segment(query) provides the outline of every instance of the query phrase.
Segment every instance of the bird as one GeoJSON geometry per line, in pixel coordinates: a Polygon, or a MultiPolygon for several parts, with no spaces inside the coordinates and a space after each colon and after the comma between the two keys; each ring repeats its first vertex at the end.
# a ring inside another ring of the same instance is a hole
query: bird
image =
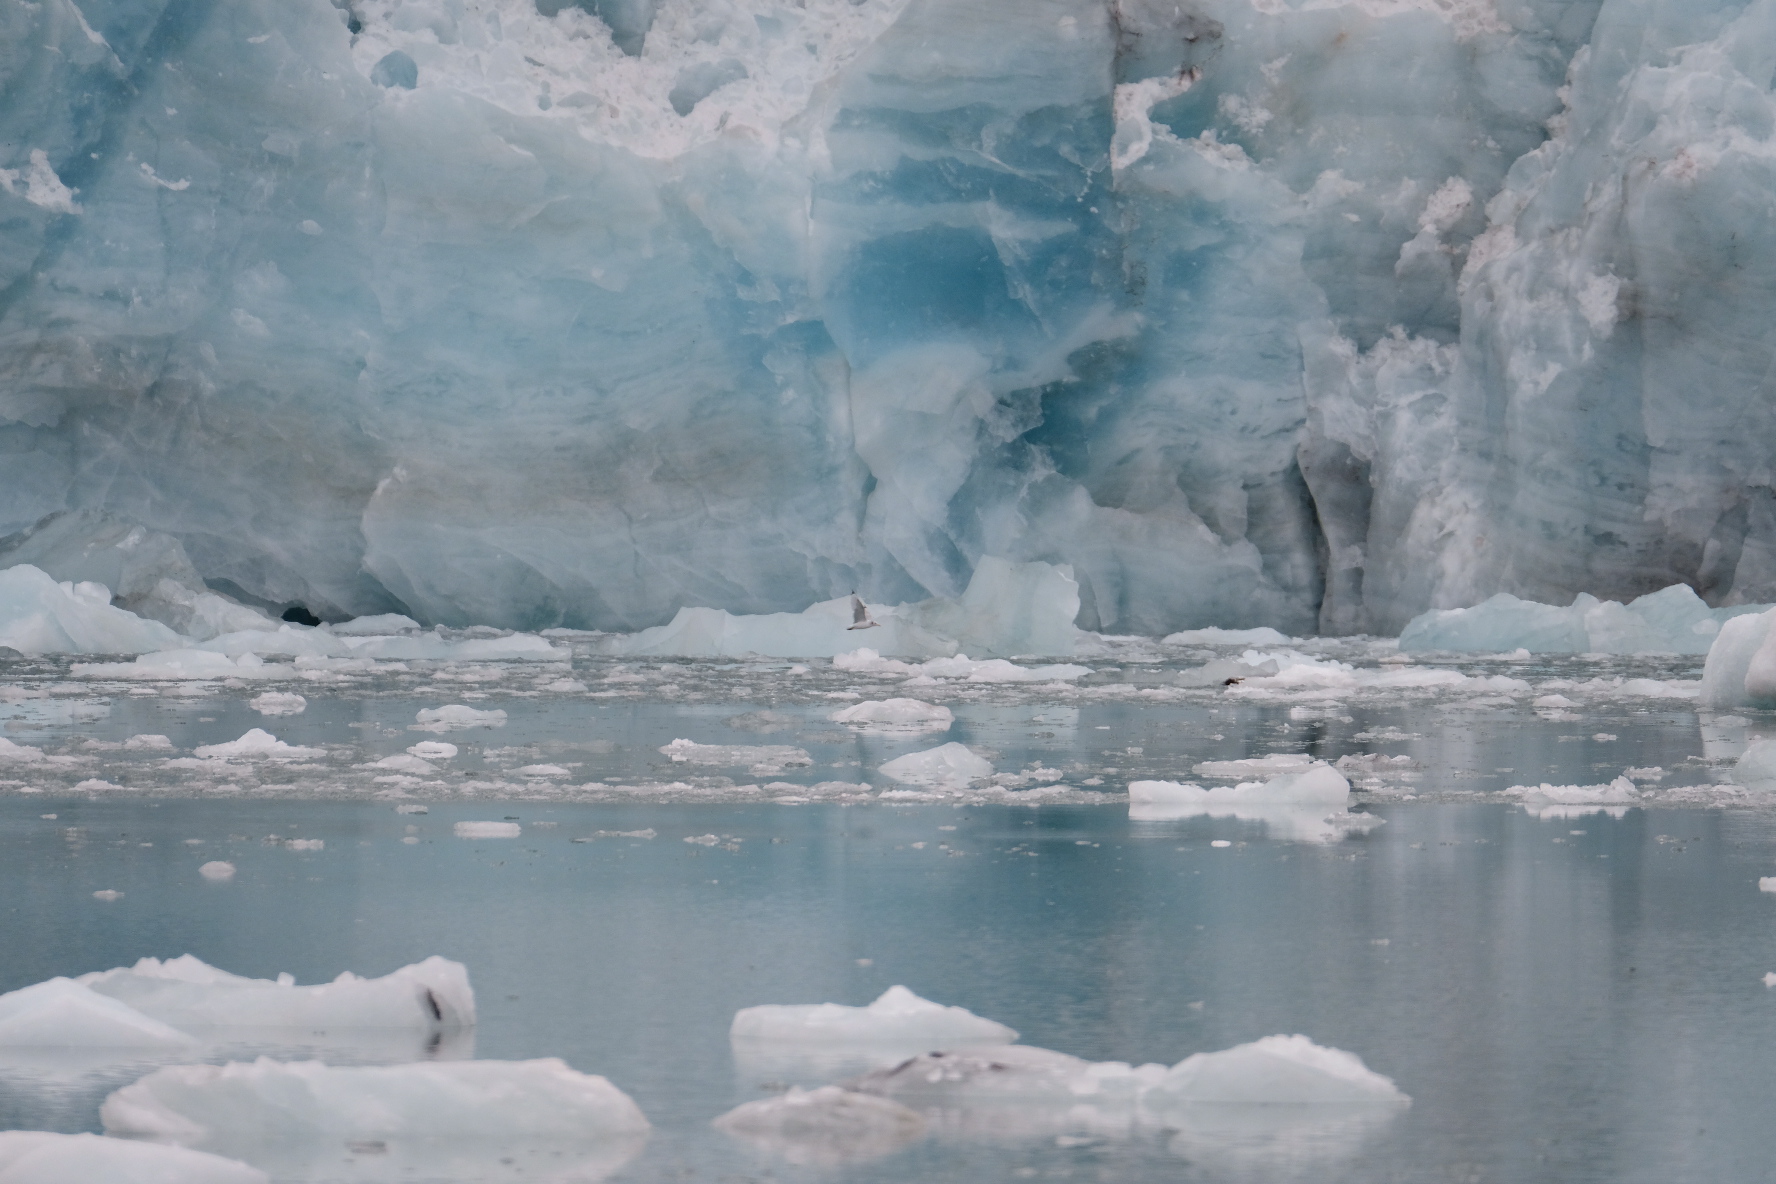
{"type": "Polygon", "coordinates": [[[853,624],[847,627],[847,631],[852,631],[879,627],[879,623],[871,619],[866,606],[854,592],[851,597],[853,617],[853,624]]]}

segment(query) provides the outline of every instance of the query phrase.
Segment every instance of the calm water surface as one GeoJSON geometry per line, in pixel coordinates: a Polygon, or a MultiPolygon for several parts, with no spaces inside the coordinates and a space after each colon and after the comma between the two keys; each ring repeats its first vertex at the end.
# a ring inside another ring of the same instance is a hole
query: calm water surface
{"type": "MultiPolygon", "coordinates": [[[[628,1090],[656,1125],[652,1139],[615,1179],[1547,1181],[1756,1181],[1776,1178],[1776,995],[1761,979],[1776,963],[1776,896],[1758,892],[1757,878],[1776,872],[1776,819],[1753,811],[1647,808],[1544,819],[1498,800],[1371,803],[1388,825],[1332,843],[1287,841],[1261,820],[1130,821],[1126,806],[435,804],[421,817],[369,802],[56,799],[0,798],[0,989],[185,951],[237,973],[321,981],[347,969],[371,975],[438,953],[469,966],[482,1009],[473,1055],[489,1058],[559,1056],[628,1090]],[[1024,1042],[1096,1060],[1163,1061],[1286,1031],[1356,1052],[1415,1099],[1400,1115],[1321,1141],[1156,1133],[1097,1139],[935,1137],[870,1162],[796,1167],[710,1129],[710,1118],[791,1081],[818,1082],[819,1066],[737,1063],[725,1034],[735,1009],[763,1002],[866,1002],[895,982],[1017,1027],[1024,1042]],[[456,840],[452,822],[514,816],[525,825],[518,840],[456,840]],[[209,884],[195,867],[218,857],[238,864],[233,882],[209,884]],[[571,842],[600,830],[650,829],[657,838],[571,842]],[[289,850],[271,836],[324,839],[323,850],[289,850]],[[706,833],[725,840],[713,848],[682,841],[706,833]]],[[[0,1062],[0,1126],[96,1130],[98,1102],[141,1069],[73,1077],[0,1062]]]]}

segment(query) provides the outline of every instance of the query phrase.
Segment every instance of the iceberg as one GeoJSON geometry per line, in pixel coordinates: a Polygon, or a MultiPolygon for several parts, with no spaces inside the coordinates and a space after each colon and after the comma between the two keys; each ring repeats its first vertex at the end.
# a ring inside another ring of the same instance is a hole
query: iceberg
{"type": "Polygon", "coordinates": [[[181,638],[166,626],[112,606],[110,589],[95,582],[58,582],[35,566],[20,564],[0,571],[0,645],[25,654],[65,653],[84,654],[138,653],[172,648],[181,638]]]}
{"type": "Polygon", "coordinates": [[[0,1049],[129,1049],[185,1051],[194,1047],[198,1042],[188,1034],[121,1001],[74,980],[57,978],[0,995],[0,1049]]]}
{"type": "Polygon", "coordinates": [[[40,1131],[0,1130],[0,1184],[65,1184],[76,1181],[110,1184],[269,1184],[267,1173],[238,1161],[198,1151],[88,1134],[65,1134],[40,1131]]]}
{"type": "Polygon", "coordinates": [[[1707,654],[1729,620],[1768,610],[1765,604],[1712,609],[1687,585],[1675,585],[1622,604],[1581,594],[1566,608],[1526,601],[1502,592],[1471,608],[1435,610],[1413,618],[1399,636],[1401,651],[1441,650],[1475,652],[1507,652],[1523,648],[1533,653],[1707,654]]]}

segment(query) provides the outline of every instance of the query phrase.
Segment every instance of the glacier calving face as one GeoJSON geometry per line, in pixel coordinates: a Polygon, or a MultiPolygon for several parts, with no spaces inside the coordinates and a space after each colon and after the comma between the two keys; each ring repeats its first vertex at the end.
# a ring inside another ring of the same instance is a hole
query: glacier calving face
{"type": "MultiPolygon", "coordinates": [[[[158,0],[46,0],[0,13],[0,532],[70,509],[171,534],[209,586],[266,607],[299,603],[327,618],[401,612],[425,624],[644,629],[687,607],[774,614],[857,593],[879,605],[960,597],[983,559],[1071,565],[1084,628],[1153,634],[1205,625],[1393,633],[1415,614],[1504,593],[1562,603],[1579,591],[1626,599],[1681,581],[1717,604],[1776,599],[1776,496],[1768,399],[1772,8],[1733,0],[730,0],[243,0],[223,7],[158,0]]],[[[240,632],[242,604],[170,600],[121,571],[102,582],[181,634],[240,632]]]]}

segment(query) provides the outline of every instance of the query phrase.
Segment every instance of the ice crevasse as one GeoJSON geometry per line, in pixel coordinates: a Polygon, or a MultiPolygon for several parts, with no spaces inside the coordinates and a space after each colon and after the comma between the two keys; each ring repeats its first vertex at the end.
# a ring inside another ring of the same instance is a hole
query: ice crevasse
{"type": "Polygon", "coordinates": [[[1579,591],[1623,601],[1682,582],[1714,606],[1776,600],[1776,422],[1769,419],[1771,162],[1770,5],[1738,0],[1315,0],[738,0],[730,5],[509,0],[246,0],[226,5],[45,0],[0,12],[0,328],[0,533],[13,541],[59,514],[108,519],[178,540],[200,582],[186,591],[83,574],[182,636],[239,631],[235,609],[301,605],[325,620],[399,613],[423,624],[639,630],[669,624],[679,609],[789,615],[856,593],[873,606],[960,598],[985,558],[1071,567],[1081,628],[1155,635],[1205,626],[1393,634],[1416,614],[1508,595],[1563,604],[1579,591]]]}

